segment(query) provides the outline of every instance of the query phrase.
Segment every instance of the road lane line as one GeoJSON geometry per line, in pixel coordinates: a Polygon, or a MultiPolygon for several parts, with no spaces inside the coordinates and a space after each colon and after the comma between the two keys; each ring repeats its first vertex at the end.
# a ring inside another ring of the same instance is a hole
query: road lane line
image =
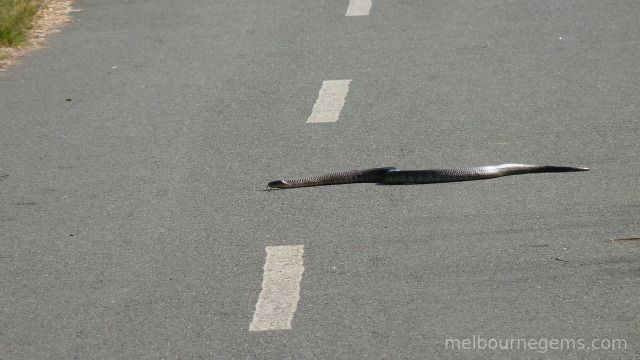
{"type": "Polygon", "coordinates": [[[299,301],[300,283],[304,269],[303,262],[303,245],[296,245],[292,246],[266,246],[267,255],[264,267],[262,290],[257,301],[256,309],[248,331],[257,331],[291,329],[291,323],[299,301]]]}
{"type": "Polygon", "coordinates": [[[372,0],[351,0],[350,2],[345,16],[368,16],[370,9],[372,5],[372,0]]]}
{"type": "Polygon", "coordinates": [[[306,122],[307,123],[337,122],[341,110],[344,105],[346,96],[348,91],[349,83],[353,80],[328,80],[323,82],[322,88],[320,90],[318,98],[313,108],[312,113],[306,122]]]}

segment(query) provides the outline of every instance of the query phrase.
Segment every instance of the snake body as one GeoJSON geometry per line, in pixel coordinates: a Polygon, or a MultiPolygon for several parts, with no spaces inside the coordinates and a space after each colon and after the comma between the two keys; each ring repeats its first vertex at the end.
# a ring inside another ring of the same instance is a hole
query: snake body
{"type": "Polygon", "coordinates": [[[590,168],[578,167],[552,166],[543,166],[520,164],[504,164],[500,165],[449,169],[425,170],[399,170],[393,167],[338,172],[293,179],[272,181],[268,185],[267,189],[283,189],[301,187],[318,186],[353,183],[374,183],[394,185],[424,184],[480,180],[512,175],[535,173],[548,173],[569,172],[588,171],[590,168]]]}

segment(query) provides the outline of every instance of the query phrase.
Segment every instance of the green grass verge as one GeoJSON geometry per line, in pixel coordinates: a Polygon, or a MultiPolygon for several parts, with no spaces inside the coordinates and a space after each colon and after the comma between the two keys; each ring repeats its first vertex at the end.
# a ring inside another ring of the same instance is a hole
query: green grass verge
{"type": "Polygon", "coordinates": [[[0,0],[0,45],[11,46],[18,46],[27,44],[29,40],[28,36],[28,32],[32,27],[33,19],[43,4],[43,0],[0,0]]]}

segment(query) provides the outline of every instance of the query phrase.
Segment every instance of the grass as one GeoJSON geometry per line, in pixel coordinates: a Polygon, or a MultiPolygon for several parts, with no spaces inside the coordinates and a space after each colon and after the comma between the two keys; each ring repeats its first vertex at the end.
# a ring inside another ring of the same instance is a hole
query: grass
{"type": "Polygon", "coordinates": [[[0,0],[0,72],[5,70],[26,52],[43,46],[47,34],[57,32],[58,28],[71,21],[67,14],[72,11],[71,6],[73,0],[0,0]]]}
{"type": "Polygon", "coordinates": [[[44,0],[0,0],[0,45],[8,46],[12,47],[26,45],[29,41],[29,36],[28,32],[33,26],[33,21],[35,16],[42,7],[44,0]]]}

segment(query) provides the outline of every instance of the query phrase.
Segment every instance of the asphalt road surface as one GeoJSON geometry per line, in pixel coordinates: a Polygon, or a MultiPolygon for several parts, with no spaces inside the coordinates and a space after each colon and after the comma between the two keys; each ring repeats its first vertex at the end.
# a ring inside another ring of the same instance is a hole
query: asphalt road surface
{"type": "Polygon", "coordinates": [[[0,76],[0,359],[192,359],[199,358],[304,359],[548,358],[640,359],[640,240],[608,240],[640,237],[640,55],[640,6],[634,1],[373,1],[368,15],[346,16],[349,1],[254,1],[87,0],[76,2],[75,22],[50,37],[46,48],[30,53],[0,76]],[[357,184],[262,192],[269,181],[336,171],[388,166],[419,169],[491,165],[517,163],[591,167],[591,172],[525,175],[473,182],[408,186],[357,184]],[[319,99],[325,80],[348,86],[346,95],[319,99]],[[307,123],[313,110],[339,113],[335,122],[307,123]]]}

